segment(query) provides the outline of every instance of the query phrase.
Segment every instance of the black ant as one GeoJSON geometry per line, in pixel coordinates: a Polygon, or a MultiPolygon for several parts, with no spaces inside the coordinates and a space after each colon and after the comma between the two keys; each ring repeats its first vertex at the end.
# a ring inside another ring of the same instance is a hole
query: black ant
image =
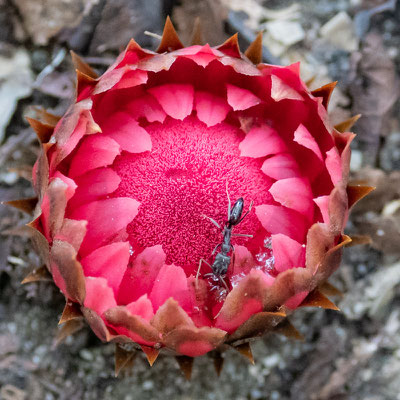
{"type": "MultiPolygon", "coordinates": [[[[224,279],[231,261],[231,256],[228,255],[229,252],[234,251],[234,247],[231,243],[232,236],[247,237],[253,237],[252,235],[242,234],[233,234],[232,231],[233,227],[237,225],[248,215],[252,208],[253,202],[251,202],[249,209],[242,218],[242,214],[245,200],[241,197],[236,201],[231,210],[231,203],[228,191],[228,188],[226,188],[228,200],[228,219],[226,222],[222,232],[223,238],[223,242],[217,245],[212,253],[213,256],[219,247],[222,249],[217,254],[212,265],[210,265],[205,259],[200,259],[198,270],[196,276],[196,287],[201,267],[203,261],[206,264],[212,269],[212,273],[205,274],[204,276],[212,276],[214,281],[218,280],[223,283],[227,291],[230,291],[224,279]]],[[[222,229],[220,225],[213,219],[204,215],[203,216],[209,219],[217,228],[222,229]]],[[[215,285],[211,290],[218,288],[215,285]]]]}

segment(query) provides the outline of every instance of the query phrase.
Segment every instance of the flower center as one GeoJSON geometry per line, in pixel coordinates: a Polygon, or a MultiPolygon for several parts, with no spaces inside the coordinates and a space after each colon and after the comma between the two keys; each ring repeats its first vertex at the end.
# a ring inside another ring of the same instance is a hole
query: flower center
{"type": "MultiPolygon", "coordinates": [[[[212,260],[211,254],[216,245],[222,242],[222,232],[206,216],[215,220],[223,227],[227,219],[228,200],[226,190],[227,183],[232,206],[239,197],[243,197],[245,202],[243,214],[247,211],[252,200],[255,205],[269,203],[273,200],[268,190],[272,182],[260,169],[262,161],[241,156],[238,147],[245,135],[240,129],[226,123],[222,123],[212,127],[208,127],[193,116],[181,121],[168,118],[163,124],[154,123],[146,127],[152,139],[152,151],[138,154],[122,153],[114,163],[114,168],[121,178],[121,183],[115,195],[135,198],[141,203],[138,214],[127,229],[131,246],[136,250],[155,245],[161,244],[167,256],[167,263],[173,263],[184,268],[188,274],[194,273],[201,258],[212,260]]],[[[253,210],[239,225],[234,227],[235,233],[253,234],[261,228],[253,210]]],[[[245,243],[246,239],[232,238],[233,244],[245,243]]]]}

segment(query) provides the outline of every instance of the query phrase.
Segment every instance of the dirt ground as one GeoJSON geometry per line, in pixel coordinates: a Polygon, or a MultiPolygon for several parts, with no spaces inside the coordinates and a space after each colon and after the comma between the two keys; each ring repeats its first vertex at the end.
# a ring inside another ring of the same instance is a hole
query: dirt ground
{"type": "MultiPolygon", "coordinates": [[[[86,326],[57,346],[55,336],[60,329],[57,325],[64,303],[64,298],[51,282],[19,284],[28,271],[41,265],[27,238],[3,233],[0,243],[0,400],[150,399],[321,400],[400,400],[400,109],[399,105],[400,45],[400,2],[373,0],[303,0],[299,1],[253,0],[180,0],[59,0],[0,0],[0,199],[5,200],[32,196],[29,173],[38,151],[35,136],[24,119],[32,105],[39,105],[61,115],[74,95],[74,75],[68,50],[73,49],[101,72],[133,36],[143,46],[156,47],[157,39],[143,32],[161,33],[165,15],[171,14],[183,40],[189,41],[194,18],[199,15],[204,21],[205,39],[213,44],[223,41],[230,33],[239,31],[242,45],[246,47],[259,29],[264,31],[264,61],[285,64],[300,60],[305,81],[314,77],[313,88],[334,80],[340,81],[330,104],[331,119],[337,122],[359,113],[364,114],[354,129],[358,136],[353,144],[352,179],[367,182],[378,189],[356,207],[349,221],[346,233],[371,235],[373,244],[346,249],[342,265],[330,281],[345,293],[336,299],[340,312],[302,308],[291,317],[291,321],[304,336],[304,341],[295,341],[276,335],[267,336],[252,345],[255,366],[233,350],[225,353],[224,369],[218,378],[210,357],[196,358],[191,382],[186,381],[174,359],[160,357],[151,369],[142,356],[136,357],[131,376],[114,378],[114,346],[102,344],[86,326]]],[[[0,206],[0,229],[10,231],[28,221],[28,217],[7,207],[0,206]]]]}

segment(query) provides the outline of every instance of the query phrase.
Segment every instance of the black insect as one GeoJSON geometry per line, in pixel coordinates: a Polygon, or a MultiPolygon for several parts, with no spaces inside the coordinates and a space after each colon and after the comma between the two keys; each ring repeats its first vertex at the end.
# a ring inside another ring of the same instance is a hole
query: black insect
{"type": "MultiPolygon", "coordinates": [[[[223,238],[223,242],[217,245],[212,253],[213,256],[219,248],[220,250],[216,255],[214,261],[211,265],[203,259],[200,260],[196,278],[196,283],[200,272],[202,261],[212,269],[212,273],[205,274],[204,276],[211,276],[214,281],[221,281],[227,290],[229,290],[227,285],[223,278],[227,275],[228,268],[231,262],[231,256],[227,255],[235,250],[231,242],[232,236],[248,237],[252,237],[252,235],[242,234],[236,234],[232,233],[233,227],[239,224],[249,213],[252,207],[252,202],[250,205],[249,209],[242,218],[242,216],[244,205],[244,199],[241,197],[236,201],[231,210],[231,204],[228,192],[227,190],[228,200],[228,219],[225,224],[222,232],[223,238]]],[[[220,225],[212,218],[204,216],[220,229],[222,229],[220,225]]],[[[212,290],[216,289],[218,286],[214,286],[212,290]]]]}

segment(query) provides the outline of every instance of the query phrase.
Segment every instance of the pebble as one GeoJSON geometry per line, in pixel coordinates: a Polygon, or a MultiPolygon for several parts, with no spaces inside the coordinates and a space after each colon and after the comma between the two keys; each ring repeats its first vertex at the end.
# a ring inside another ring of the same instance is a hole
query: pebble
{"type": "Polygon", "coordinates": [[[351,52],[358,50],[358,40],[355,34],[353,22],[349,15],[345,12],[341,11],[321,27],[320,32],[321,37],[338,48],[344,50],[351,52]]]}

